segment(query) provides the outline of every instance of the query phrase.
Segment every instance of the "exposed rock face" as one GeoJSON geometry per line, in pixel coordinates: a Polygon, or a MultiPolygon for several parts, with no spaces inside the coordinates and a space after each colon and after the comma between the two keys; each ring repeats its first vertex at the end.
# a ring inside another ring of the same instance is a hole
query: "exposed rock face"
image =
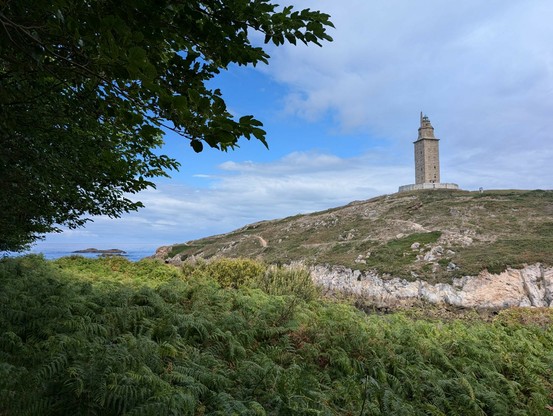
{"type": "Polygon", "coordinates": [[[151,257],[156,259],[163,260],[167,259],[172,249],[172,246],[162,246],[157,248],[155,254],[151,257]]]}
{"type": "Polygon", "coordinates": [[[172,256],[174,257],[168,257],[174,247],[171,246],[162,246],[157,248],[155,254],[150,257],[178,267],[182,266],[183,262],[180,255],[172,256]]]}
{"type": "Polygon", "coordinates": [[[323,266],[312,266],[311,271],[314,281],[330,293],[342,292],[358,296],[378,307],[392,307],[405,306],[422,301],[434,304],[443,304],[471,308],[503,308],[520,306],[548,307],[553,306],[553,268],[535,264],[520,270],[510,269],[497,275],[493,275],[485,271],[476,276],[468,276],[458,279],[454,279],[453,284],[432,284],[419,280],[412,282],[397,278],[385,280],[373,273],[367,273],[338,266],[329,267],[323,266]]]}

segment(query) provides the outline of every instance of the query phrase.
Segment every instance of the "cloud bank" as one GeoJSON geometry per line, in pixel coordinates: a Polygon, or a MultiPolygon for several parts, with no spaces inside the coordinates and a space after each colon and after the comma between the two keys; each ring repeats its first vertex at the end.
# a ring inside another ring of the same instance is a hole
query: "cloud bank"
{"type": "Polygon", "coordinates": [[[69,242],[97,241],[101,243],[108,241],[124,245],[145,243],[157,245],[174,243],[232,230],[253,222],[321,210],[345,204],[350,202],[396,191],[398,184],[407,181],[411,174],[408,168],[400,166],[379,165],[372,154],[351,158],[340,158],[332,155],[313,152],[305,153],[295,152],[277,161],[266,163],[244,162],[227,162],[220,165],[218,175],[203,178],[207,183],[205,187],[192,187],[176,184],[166,183],[140,194],[140,199],[147,208],[115,220],[99,216],[83,230],[60,235],[48,240],[60,243],[69,242]]]}
{"type": "MultiPolygon", "coordinates": [[[[360,130],[398,142],[405,142],[406,138],[413,137],[419,110],[426,111],[437,128],[438,137],[447,142],[448,156],[455,165],[475,168],[474,175],[486,176],[491,167],[502,176],[504,172],[519,171],[521,176],[530,174],[526,185],[544,176],[550,178],[553,172],[547,160],[552,156],[553,108],[553,28],[549,17],[553,15],[553,2],[546,0],[533,0],[522,2],[514,0],[469,1],[452,3],[435,0],[411,2],[403,0],[349,0],[345,1],[312,1],[307,4],[330,13],[337,29],[332,33],[335,41],[320,48],[291,47],[274,49],[271,65],[264,69],[269,76],[292,88],[285,101],[284,111],[312,122],[331,116],[343,131],[360,130]]],[[[525,182],[514,178],[513,186],[521,186],[525,182]]],[[[304,7],[306,2],[297,1],[298,7],[304,7]]]]}

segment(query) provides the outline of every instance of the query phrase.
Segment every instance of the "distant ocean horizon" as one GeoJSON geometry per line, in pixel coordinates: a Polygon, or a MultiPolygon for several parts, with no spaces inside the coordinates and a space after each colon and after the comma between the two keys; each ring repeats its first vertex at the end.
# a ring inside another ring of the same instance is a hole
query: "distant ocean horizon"
{"type": "MultiPolygon", "coordinates": [[[[102,255],[97,253],[76,253],[72,251],[58,250],[42,250],[39,252],[32,251],[29,253],[38,254],[42,254],[46,260],[53,260],[64,257],[71,256],[82,256],[88,258],[95,258],[102,257],[102,255]]],[[[132,250],[126,251],[125,249],[125,254],[120,255],[132,262],[138,261],[146,257],[151,256],[155,253],[155,250],[132,250]]]]}
{"type": "MultiPolygon", "coordinates": [[[[33,247],[30,251],[19,253],[10,253],[0,252],[0,258],[2,255],[15,256],[21,256],[31,254],[42,254],[46,260],[53,260],[69,256],[74,256],[76,255],[88,258],[97,258],[101,257],[101,254],[95,253],[75,253],[75,251],[87,248],[89,247],[73,247],[64,245],[62,246],[53,246],[33,247]]],[[[131,261],[135,262],[155,254],[157,246],[147,247],[132,247],[128,248],[122,247],[117,247],[116,245],[113,247],[95,247],[99,249],[108,249],[117,248],[126,252],[121,256],[131,261]]]]}

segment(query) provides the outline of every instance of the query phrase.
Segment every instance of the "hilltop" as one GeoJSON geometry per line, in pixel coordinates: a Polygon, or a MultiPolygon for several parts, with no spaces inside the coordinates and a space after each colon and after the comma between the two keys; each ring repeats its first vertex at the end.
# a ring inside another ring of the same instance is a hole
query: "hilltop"
{"type": "Polygon", "coordinates": [[[283,264],[300,261],[308,265],[343,266],[354,270],[375,272],[384,277],[400,277],[410,281],[419,278],[429,282],[451,282],[453,278],[477,274],[485,269],[492,273],[499,273],[509,267],[520,268],[527,264],[541,263],[551,266],[553,249],[553,191],[536,190],[532,191],[509,190],[477,192],[441,190],[399,193],[353,202],[345,206],[305,215],[299,215],[277,220],[257,222],[229,233],[160,248],[156,255],[176,264],[189,258],[236,257],[256,258],[266,262],[283,264]]]}

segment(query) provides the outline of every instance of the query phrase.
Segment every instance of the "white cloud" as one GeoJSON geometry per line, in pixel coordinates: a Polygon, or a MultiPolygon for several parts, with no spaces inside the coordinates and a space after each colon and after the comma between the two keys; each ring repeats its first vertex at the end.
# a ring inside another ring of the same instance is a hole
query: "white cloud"
{"type": "Polygon", "coordinates": [[[219,165],[219,168],[226,171],[233,171],[243,173],[250,172],[261,176],[268,175],[291,173],[301,173],[305,172],[320,173],[324,171],[330,171],[348,169],[348,160],[340,158],[334,155],[311,152],[292,152],[278,162],[261,164],[250,161],[239,163],[229,161],[219,165]]]}
{"type": "Polygon", "coordinates": [[[85,238],[87,239],[94,238],[98,237],[98,235],[90,231],[85,229],[80,228],[78,229],[64,229],[63,233],[58,234],[62,239],[67,240],[73,239],[76,238],[85,238]]]}
{"type": "Polygon", "coordinates": [[[92,224],[87,225],[87,244],[94,245],[94,234],[97,241],[123,242],[119,245],[145,243],[159,245],[180,242],[213,234],[227,232],[253,222],[321,210],[345,204],[354,200],[365,199],[382,194],[395,192],[398,186],[410,181],[411,172],[407,167],[376,165],[373,154],[347,159],[327,154],[312,152],[304,153],[294,152],[277,161],[266,163],[246,162],[242,163],[228,162],[220,165],[221,173],[212,178],[208,188],[195,188],[183,185],[160,184],[157,188],[144,191],[138,196],[147,208],[115,220],[104,217],[97,217],[92,224]]]}
{"type": "Polygon", "coordinates": [[[394,192],[410,175],[409,169],[405,167],[376,165],[373,156],[368,156],[346,159],[331,155],[312,152],[294,152],[277,161],[266,163],[245,162],[241,163],[229,162],[220,165],[222,172],[210,185],[209,189],[197,189],[193,195],[186,193],[179,194],[169,188],[161,188],[143,199],[149,211],[161,213],[169,207],[173,208],[179,224],[190,224],[193,228],[198,224],[210,223],[221,229],[230,229],[241,226],[249,222],[324,209],[350,202],[351,200],[368,198],[379,194],[394,192]],[[191,216],[199,216],[198,221],[192,222],[191,216]]]}
{"type": "MultiPolygon", "coordinates": [[[[530,147],[541,153],[550,151],[553,127],[553,49],[550,45],[553,34],[550,18],[553,14],[553,2],[546,0],[498,0],[483,2],[476,0],[452,3],[435,0],[408,1],[404,0],[346,0],[342,1],[313,1],[306,4],[330,13],[336,26],[332,34],[335,41],[320,47],[287,47],[273,50],[271,64],[262,70],[292,89],[285,101],[285,111],[312,121],[331,115],[344,130],[360,130],[398,142],[413,137],[419,111],[424,110],[435,124],[438,137],[446,141],[452,152],[470,156],[482,162],[495,158],[510,163],[508,155],[530,147]]],[[[545,165],[533,166],[537,169],[545,168],[547,175],[553,172],[545,165]]],[[[506,164],[494,168],[499,171],[511,169],[506,164]]],[[[307,3],[297,1],[299,8],[307,3]]]]}

